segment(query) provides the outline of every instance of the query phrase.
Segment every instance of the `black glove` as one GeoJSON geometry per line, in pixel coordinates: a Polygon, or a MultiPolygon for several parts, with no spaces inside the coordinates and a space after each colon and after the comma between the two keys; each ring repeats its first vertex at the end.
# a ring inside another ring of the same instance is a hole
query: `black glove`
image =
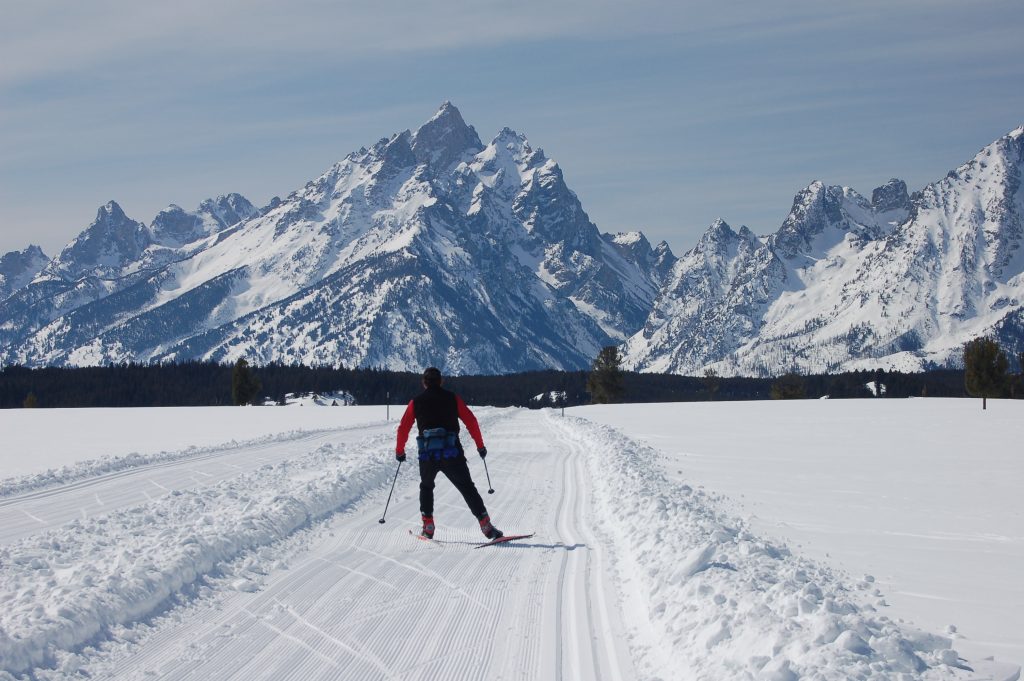
{"type": "Polygon", "coordinates": [[[405,462],[406,460],[406,454],[403,452],[396,452],[395,456],[397,461],[400,462],[405,462]]]}
{"type": "Polygon", "coordinates": [[[487,452],[487,448],[485,447],[481,447],[477,449],[479,455],[482,459],[486,458],[487,452]]]}

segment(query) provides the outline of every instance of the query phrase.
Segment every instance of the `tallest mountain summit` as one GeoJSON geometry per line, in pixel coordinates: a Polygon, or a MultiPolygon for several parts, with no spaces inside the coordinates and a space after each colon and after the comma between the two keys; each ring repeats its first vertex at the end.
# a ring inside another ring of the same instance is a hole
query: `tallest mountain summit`
{"type": "Polygon", "coordinates": [[[418,161],[429,164],[440,170],[444,169],[468,155],[471,156],[483,150],[483,145],[475,129],[470,125],[466,124],[459,110],[450,101],[445,101],[435,115],[415,131],[412,140],[412,149],[418,161]]]}

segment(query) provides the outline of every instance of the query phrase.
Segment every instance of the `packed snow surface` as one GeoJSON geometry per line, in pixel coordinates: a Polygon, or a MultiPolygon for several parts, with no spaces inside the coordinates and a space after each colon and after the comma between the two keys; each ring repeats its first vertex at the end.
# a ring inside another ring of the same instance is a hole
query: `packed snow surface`
{"type": "MultiPolygon", "coordinates": [[[[555,411],[479,410],[495,495],[483,495],[496,524],[507,532],[536,531],[533,539],[474,551],[482,536],[458,493],[443,478],[437,482],[437,542],[420,541],[406,532],[419,527],[416,466],[397,467],[392,452],[395,423],[381,420],[304,433],[290,429],[195,456],[172,457],[0,499],[1,525],[16,514],[36,526],[0,532],[0,678],[441,679],[1012,679],[1017,668],[964,654],[952,632],[918,628],[892,615],[879,582],[850,574],[769,536],[732,510],[732,502],[694,474],[665,475],[664,452],[612,428],[555,411]],[[397,470],[397,482],[385,525],[378,522],[397,470]]],[[[238,409],[256,422],[271,412],[301,413],[308,410],[238,409]]],[[[739,421],[728,417],[718,424],[706,418],[694,428],[709,430],[739,421]]],[[[473,456],[469,466],[482,490],[483,465],[473,456]]],[[[69,442],[89,433],[75,432],[62,429],[69,442]]],[[[47,410],[55,431],[62,413],[47,410]]]]}

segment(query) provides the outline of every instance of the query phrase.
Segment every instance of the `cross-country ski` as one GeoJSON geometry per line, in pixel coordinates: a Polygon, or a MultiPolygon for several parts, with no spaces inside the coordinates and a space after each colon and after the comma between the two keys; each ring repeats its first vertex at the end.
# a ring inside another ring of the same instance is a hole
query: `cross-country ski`
{"type": "Polygon", "coordinates": [[[534,536],[534,532],[529,534],[505,535],[479,545],[474,548],[481,548],[498,544],[506,543],[518,540],[530,538],[534,536]]]}

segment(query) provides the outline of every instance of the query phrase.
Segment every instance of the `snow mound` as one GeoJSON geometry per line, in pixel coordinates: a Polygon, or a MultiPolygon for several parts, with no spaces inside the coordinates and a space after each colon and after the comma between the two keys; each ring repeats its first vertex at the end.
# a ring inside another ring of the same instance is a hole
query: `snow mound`
{"type": "Polygon", "coordinates": [[[605,528],[626,599],[626,611],[637,614],[630,620],[651,623],[638,628],[633,638],[634,653],[651,677],[695,679],[945,679],[968,678],[965,666],[948,638],[921,632],[879,613],[883,596],[868,579],[852,587],[829,567],[790,553],[789,549],[752,534],[740,520],[720,511],[717,496],[685,485],[673,484],[659,472],[656,451],[610,428],[572,417],[550,417],[555,427],[567,430],[572,438],[589,445],[588,465],[594,488],[597,526],[605,528]]]}
{"type": "MultiPolygon", "coordinates": [[[[52,666],[62,653],[108,638],[111,628],[138,621],[164,609],[172,598],[205,577],[220,572],[226,564],[246,552],[266,547],[317,520],[350,505],[368,491],[387,484],[392,467],[377,454],[391,436],[379,436],[346,446],[324,445],[305,456],[252,471],[212,487],[194,491],[174,491],[154,502],[67,525],[0,548],[0,673],[20,674],[41,666],[52,666]]],[[[233,589],[249,592],[258,586],[241,575],[230,583],[233,589]]]]}
{"type": "Polygon", "coordinates": [[[328,432],[335,429],[315,429],[311,430],[294,430],[241,441],[234,440],[218,445],[201,447],[191,446],[183,449],[145,454],[135,452],[124,455],[115,455],[85,460],[35,473],[0,479],[0,498],[67,484],[76,481],[120,472],[132,469],[203,456],[216,452],[245,449],[257,445],[301,439],[320,432],[328,432]]]}

